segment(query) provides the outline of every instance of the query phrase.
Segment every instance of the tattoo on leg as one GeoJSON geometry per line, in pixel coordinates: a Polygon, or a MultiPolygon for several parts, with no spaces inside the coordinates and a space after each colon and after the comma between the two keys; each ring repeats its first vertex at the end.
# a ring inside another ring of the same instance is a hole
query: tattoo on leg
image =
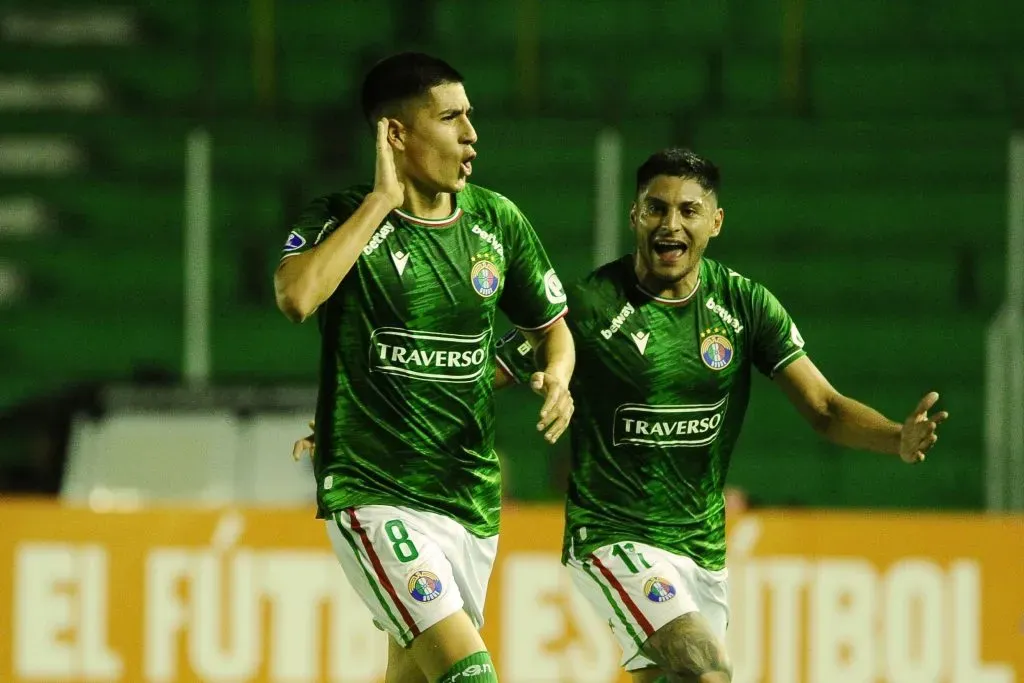
{"type": "Polygon", "coordinates": [[[671,673],[670,680],[676,679],[689,682],[698,683],[704,674],[723,674],[720,680],[727,681],[731,679],[731,671],[722,646],[711,632],[708,622],[698,613],[694,612],[678,618],[656,631],[643,646],[644,654],[666,671],[671,673]]]}

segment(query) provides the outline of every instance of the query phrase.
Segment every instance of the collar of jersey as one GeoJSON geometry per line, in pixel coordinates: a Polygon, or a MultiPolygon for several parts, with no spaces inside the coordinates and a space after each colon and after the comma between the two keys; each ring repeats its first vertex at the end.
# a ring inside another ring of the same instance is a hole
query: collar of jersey
{"type": "Polygon", "coordinates": [[[646,296],[658,303],[673,306],[680,306],[689,303],[696,295],[700,288],[702,278],[698,277],[696,284],[689,294],[682,298],[670,298],[658,296],[645,289],[638,281],[637,284],[637,289],[646,296]]]}
{"type": "Polygon", "coordinates": [[[455,223],[462,215],[463,211],[461,207],[457,206],[455,210],[450,216],[440,219],[428,219],[416,217],[406,213],[397,208],[393,210],[402,220],[415,224],[434,228],[447,227],[455,223]]]}

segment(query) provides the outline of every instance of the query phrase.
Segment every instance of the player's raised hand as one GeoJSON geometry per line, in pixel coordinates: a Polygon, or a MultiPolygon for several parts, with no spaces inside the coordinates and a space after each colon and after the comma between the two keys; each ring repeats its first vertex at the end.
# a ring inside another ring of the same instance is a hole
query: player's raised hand
{"type": "Polygon", "coordinates": [[[544,402],[540,411],[540,420],[537,426],[538,431],[544,432],[545,439],[550,443],[555,443],[568,426],[574,410],[574,403],[567,386],[564,381],[554,375],[544,372],[536,372],[531,377],[530,386],[535,392],[544,397],[544,402]]]}
{"type": "Polygon", "coordinates": [[[396,209],[404,203],[404,187],[398,176],[394,156],[394,151],[388,140],[389,120],[383,117],[377,121],[376,150],[376,159],[374,192],[386,197],[396,209]]]}
{"type": "Polygon", "coordinates": [[[917,463],[923,461],[927,453],[936,442],[938,438],[936,432],[937,426],[947,419],[949,415],[944,410],[929,416],[928,412],[939,399],[939,394],[935,392],[930,392],[921,399],[914,410],[905,421],[901,430],[900,447],[900,456],[903,461],[909,463],[917,463]]]}
{"type": "Polygon", "coordinates": [[[296,441],[293,445],[292,457],[295,462],[299,461],[304,453],[308,452],[310,458],[313,459],[315,445],[314,444],[315,422],[311,420],[308,424],[311,431],[309,435],[296,441]]]}

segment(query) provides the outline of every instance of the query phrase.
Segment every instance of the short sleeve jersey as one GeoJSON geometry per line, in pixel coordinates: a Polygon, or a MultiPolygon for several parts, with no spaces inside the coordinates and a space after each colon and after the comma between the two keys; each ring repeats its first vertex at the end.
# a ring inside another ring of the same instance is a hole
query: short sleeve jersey
{"type": "MultiPolygon", "coordinates": [[[[447,219],[423,220],[396,210],[379,226],[338,288],[317,312],[321,343],[314,468],[320,515],[353,506],[375,504],[398,505],[445,514],[480,537],[497,533],[500,501],[500,472],[493,446],[493,319],[499,306],[512,322],[525,329],[542,329],[567,313],[565,293],[531,225],[511,201],[486,189],[468,184],[456,197],[457,208],[447,219]]],[[[360,187],[314,200],[295,223],[284,247],[283,259],[315,248],[350,217],[371,188],[360,187]]]]}
{"type": "MultiPolygon", "coordinates": [[[[770,377],[805,354],[803,340],[787,312],[767,289],[709,258],[702,261],[699,288],[685,304],[657,298],[640,288],[629,256],[602,267],[568,290],[571,313],[567,319],[576,344],[577,363],[571,387],[576,407],[571,426],[572,456],[563,559],[585,556],[601,546],[622,541],[644,542],[689,557],[706,569],[719,569],[725,565],[725,512],[723,490],[731,456],[748,406],[752,366],[770,377]]],[[[503,339],[497,350],[499,362],[521,382],[533,371],[530,347],[520,335],[512,334],[503,339]]]]}

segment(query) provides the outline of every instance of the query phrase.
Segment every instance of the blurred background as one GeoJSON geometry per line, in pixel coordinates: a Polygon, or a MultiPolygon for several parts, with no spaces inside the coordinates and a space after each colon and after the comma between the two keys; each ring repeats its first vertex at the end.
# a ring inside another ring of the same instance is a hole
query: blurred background
{"type": "MultiPolygon", "coordinates": [[[[689,145],[722,167],[726,227],[708,254],[770,287],[797,320],[814,360],[839,389],[900,419],[926,390],[938,390],[953,417],[927,470],[897,469],[819,440],[765,381],[757,387],[731,479],[763,504],[981,509],[985,502],[983,461],[985,334],[1007,288],[1008,140],[1024,109],[1024,21],[1009,3],[782,0],[646,1],[508,0],[483,5],[465,0],[142,0],[132,3],[5,0],[0,11],[0,302],[0,480],[6,490],[56,493],[61,487],[70,418],[164,396],[153,387],[209,387],[203,400],[236,409],[309,409],[317,362],[315,327],[289,325],[273,303],[272,273],[291,220],[312,196],[372,178],[373,143],[358,112],[358,87],[366,67],[394,50],[421,49],[445,57],[464,73],[480,137],[476,181],[515,200],[533,222],[565,280],[577,276],[631,248],[626,222],[635,169],[650,152],[667,145],[689,145]],[[143,388],[113,397],[101,390],[113,382],[143,388]]],[[[562,493],[566,451],[521,435],[535,408],[533,398],[514,391],[501,399],[500,450],[508,462],[509,494],[522,500],[555,499],[562,493]]]]}
{"type": "MultiPolygon", "coordinates": [[[[290,223],[313,196],[372,178],[373,144],[358,108],[358,88],[366,68],[388,53],[416,48],[446,58],[464,74],[480,139],[473,181],[509,196],[530,218],[565,281],[631,249],[627,220],[635,169],[650,152],[667,145],[688,145],[721,166],[725,227],[707,253],[770,288],[794,316],[814,360],[838,389],[900,419],[931,389],[952,414],[926,467],[894,467],[888,459],[838,449],[815,436],[768,381],[759,378],[730,476],[736,507],[938,510],[965,513],[1024,509],[1024,145],[1010,140],[1024,122],[1024,22],[1019,5],[999,0],[714,0],[135,0],[1,0],[0,22],[0,492],[61,497],[102,511],[158,503],[310,506],[312,477],[288,458],[292,441],[305,433],[315,397],[318,338],[314,324],[290,325],[273,304],[272,274],[290,223]]],[[[549,449],[529,428],[539,404],[526,391],[499,396],[498,440],[512,503],[557,503],[564,489],[568,444],[549,449]]]]}

